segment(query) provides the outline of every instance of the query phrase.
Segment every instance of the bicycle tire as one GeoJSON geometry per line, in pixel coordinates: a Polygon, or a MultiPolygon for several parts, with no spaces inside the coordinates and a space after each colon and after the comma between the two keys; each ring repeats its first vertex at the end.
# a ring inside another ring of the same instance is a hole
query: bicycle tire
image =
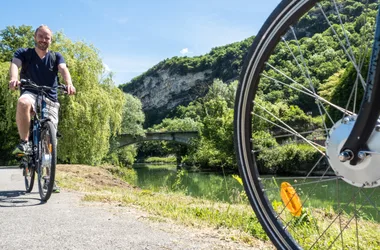
{"type": "Polygon", "coordinates": [[[26,172],[24,177],[25,183],[26,193],[30,193],[33,189],[35,180],[35,169],[32,167],[27,167],[27,170],[25,169],[24,171],[28,171],[29,173],[26,172]]]}
{"type": "Polygon", "coordinates": [[[39,165],[37,170],[38,174],[38,180],[39,192],[41,200],[45,202],[49,199],[52,193],[55,179],[55,175],[57,158],[57,148],[56,131],[55,127],[51,121],[47,121],[42,124],[41,133],[41,138],[39,150],[39,165]]]}
{"type": "MultiPolygon", "coordinates": [[[[292,25],[296,23],[318,3],[323,1],[313,0],[283,0],[271,14],[255,38],[247,57],[243,66],[237,91],[235,103],[234,126],[234,131],[235,148],[239,171],[243,181],[245,190],[251,205],[260,223],[274,245],[279,249],[293,249],[312,248],[317,247],[318,243],[307,245],[303,245],[289,226],[291,222],[285,221],[281,219],[282,213],[285,213],[287,204],[281,212],[277,212],[272,200],[268,198],[267,189],[264,182],[257,157],[255,155],[255,142],[253,138],[254,118],[253,111],[256,104],[254,103],[259,87],[263,72],[267,66],[266,64],[275,49],[281,41],[281,38],[288,32],[292,25]]],[[[328,248],[334,248],[336,245],[328,245],[328,248]]],[[[337,184],[338,188],[342,184],[337,184]]],[[[316,242],[320,239],[317,237],[316,242]]],[[[336,237],[343,237],[339,235],[336,237]]],[[[335,242],[328,244],[335,244],[335,242]]]]}

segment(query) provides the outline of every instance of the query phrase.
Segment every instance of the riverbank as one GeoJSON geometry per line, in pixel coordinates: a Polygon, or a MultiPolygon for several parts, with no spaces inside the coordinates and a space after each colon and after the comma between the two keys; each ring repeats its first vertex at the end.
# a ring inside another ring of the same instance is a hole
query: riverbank
{"type": "Polygon", "coordinates": [[[271,248],[272,246],[253,213],[251,207],[245,204],[229,204],[191,197],[177,193],[153,192],[149,190],[143,190],[129,184],[123,180],[130,178],[128,170],[122,169],[115,171],[115,167],[95,167],[80,165],[58,165],[57,179],[60,186],[64,189],[76,190],[85,193],[84,200],[89,202],[93,201],[98,202],[110,203],[116,206],[131,206],[149,213],[150,220],[170,222],[195,228],[205,230],[212,230],[225,240],[239,242],[242,244],[265,249],[271,248]]]}

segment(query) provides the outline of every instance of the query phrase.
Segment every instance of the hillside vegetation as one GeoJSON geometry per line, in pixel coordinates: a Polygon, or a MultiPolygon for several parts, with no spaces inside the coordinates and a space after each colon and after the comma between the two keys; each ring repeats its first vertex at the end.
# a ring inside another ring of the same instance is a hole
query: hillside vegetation
{"type": "MultiPolygon", "coordinates": [[[[310,90],[310,83],[321,97],[345,108],[352,92],[351,86],[357,79],[356,69],[348,59],[340,41],[344,42],[363,64],[362,71],[365,77],[372,42],[366,34],[373,29],[376,15],[377,1],[350,1],[337,1],[341,19],[343,20],[346,33],[342,30],[332,2],[323,1],[323,8],[328,17],[334,23],[331,28],[319,9],[314,9],[298,23],[293,26],[296,39],[291,31],[283,35],[288,43],[279,43],[269,60],[265,72],[266,76],[261,79],[256,102],[287,124],[298,131],[316,131],[308,135],[308,138],[325,139],[320,130],[325,120],[327,126],[331,126],[332,122],[341,119],[342,113],[326,105],[329,116],[321,115],[315,99],[295,89],[285,87],[280,82],[287,83],[293,87],[299,84],[310,90]],[[297,53],[302,50],[302,58],[298,55],[298,65],[291,52],[297,53]],[[294,82],[290,82],[286,75],[291,75],[294,82]],[[299,64],[307,65],[307,78],[304,67],[299,64]],[[283,72],[277,72],[274,68],[283,69],[283,72]],[[346,44],[346,36],[350,43],[346,44]]],[[[188,58],[177,57],[163,61],[145,73],[123,86],[123,90],[129,90],[143,81],[144,77],[155,74],[164,68],[171,72],[190,74],[198,69],[203,71],[206,66],[213,69],[212,74],[219,79],[211,78],[212,83],[206,95],[195,100],[188,105],[181,105],[159,124],[151,124],[151,130],[159,131],[197,129],[201,136],[188,150],[182,159],[184,163],[206,167],[227,167],[236,168],[233,146],[233,123],[234,103],[237,81],[229,81],[238,78],[242,63],[241,58],[245,58],[248,48],[247,44],[253,37],[244,41],[213,49],[210,53],[200,57],[188,58]],[[197,67],[188,67],[188,65],[200,65],[197,67]],[[194,62],[210,62],[200,64],[194,62]]],[[[259,155],[257,159],[271,173],[278,171],[278,166],[282,166],[282,171],[306,168],[320,157],[320,153],[307,144],[290,143],[291,137],[280,140],[275,138],[281,131],[273,124],[258,118],[254,118],[253,138],[259,155]]],[[[155,153],[163,155],[176,152],[171,143],[147,143],[139,149],[149,154],[151,145],[155,145],[155,153]],[[161,150],[156,149],[161,144],[161,150]]],[[[272,122],[277,122],[262,110],[256,110],[256,113],[272,122]]],[[[364,91],[359,87],[355,97],[360,100],[364,91]]],[[[354,110],[358,110],[360,102],[356,102],[354,110]]]]}

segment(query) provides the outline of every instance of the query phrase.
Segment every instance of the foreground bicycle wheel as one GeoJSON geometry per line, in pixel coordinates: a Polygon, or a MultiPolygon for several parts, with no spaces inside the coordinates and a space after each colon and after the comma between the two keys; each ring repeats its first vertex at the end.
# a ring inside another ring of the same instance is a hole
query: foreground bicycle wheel
{"type": "MultiPolygon", "coordinates": [[[[283,0],[270,16],[256,37],[243,68],[236,97],[235,110],[235,145],[239,168],[250,203],[264,229],[277,248],[282,249],[377,249],[380,244],[380,217],[378,205],[380,201],[379,176],[376,166],[380,163],[379,154],[364,155],[362,164],[351,166],[338,160],[339,151],[355,121],[366,84],[368,63],[373,42],[375,21],[378,8],[378,1],[349,1],[283,0]]],[[[374,131],[370,147],[378,148],[378,135],[374,131]]]]}
{"type": "Polygon", "coordinates": [[[38,177],[39,193],[42,201],[47,201],[50,197],[53,190],[54,183],[55,179],[56,159],[57,155],[56,154],[56,131],[54,126],[52,122],[48,121],[43,124],[41,131],[40,163],[37,171],[38,173],[38,177]]]}

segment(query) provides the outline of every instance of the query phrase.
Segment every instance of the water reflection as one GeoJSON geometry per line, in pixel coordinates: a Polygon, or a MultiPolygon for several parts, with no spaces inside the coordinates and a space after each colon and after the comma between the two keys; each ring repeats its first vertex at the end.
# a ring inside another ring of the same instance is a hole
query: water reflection
{"type": "Polygon", "coordinates": [[[181,192],[191,196],[204,198],[217,201],[234,202],[240,202],[240,194],[244,188],[234,179],[233,179],[231,174],[195,172],[183,171],[177,171],[176,165],[163,165],[141,164],[135,164],[134,168],[137,174],[137,182],[134,184],[141,188],[156,191],[166,191],[173,192],[171,191],[181,192]]]}

